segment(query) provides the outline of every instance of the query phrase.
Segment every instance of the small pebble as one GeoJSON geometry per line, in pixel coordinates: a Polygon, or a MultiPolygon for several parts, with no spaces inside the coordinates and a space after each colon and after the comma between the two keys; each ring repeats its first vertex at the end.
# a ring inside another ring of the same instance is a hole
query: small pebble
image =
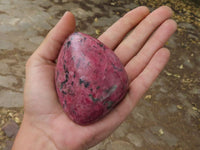
{"type": "Polygon", "coordinates": [[[180,109],[184,108],[180,105],[177,105],[178,110],[179,109],[180,109]]]}
{"type": "Polygon", "coordinates": [[[98,29],[96,29],[95,32],[98,36],[99,35],[101,31],[98,29]]]}
{"type": "Polygon", "coordinates": [[[2,129],[4,133],[5,133],[8,138],[10,138],[16,135],[18,131],[19,127],[16,123],[16,122],[12,120],[10,121],[4,125],[2,129]]]}
{"type": "Polygon", "coordinates": [[[159,134],[161,135],[165,134],[164,133],[163,129],[159,129],[159,134]]]}
{"type": "Polygon", "coordinates": [[[195,107],[193,107],[191,108],[195,111],[199,110],[195,107]]]}
{"type": "Polygon", "coordinates": [[[17,117],[14,118],[14,119],[17,124],[19,124],[21,122],[19,118],[17,117]]]}

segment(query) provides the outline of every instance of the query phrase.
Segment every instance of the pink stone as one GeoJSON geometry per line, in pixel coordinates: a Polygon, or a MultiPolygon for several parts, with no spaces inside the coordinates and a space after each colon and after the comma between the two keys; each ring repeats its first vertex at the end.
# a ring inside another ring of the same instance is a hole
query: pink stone
{"type": "Polygon", "coordinates": [[[113,51],[108,48],[102,43],[96,39],[88,35],[78,32],[79,33],[74,33],[69,36],[64,43],[62,47],[59,55],[55,72],[55,76],[56,88],[60,103],[68,116],[75,122],[79,124],[84,125],[92,123],[100,119],[113,109],[124,97],[126,95],[128,88],[128,78],[123,66],[118,58],[113,51]]]}

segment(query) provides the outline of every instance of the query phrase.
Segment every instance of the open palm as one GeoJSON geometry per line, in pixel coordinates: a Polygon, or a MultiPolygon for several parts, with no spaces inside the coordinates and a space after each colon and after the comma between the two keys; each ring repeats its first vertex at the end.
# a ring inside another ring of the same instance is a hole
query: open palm
{"type": "Polygon", "coordinates": [[[55,149],[63,150],[86,149],[96,144],[111,134],[126,118],[130,113],[138,101],[148,89],[153,82],[164,67],[168,60],[170,54],[168,49],[162,47],[176,29],[176,24],[173,20],[169,19],[172,15],[172,12],[170,8],[163,6],[149,14],[147,7],[139,7],[129,12],[114,24],[105,32],[98,39],[114,51],[123,64],[128,75],[129,81],[129,91],[123,101],[118,106],[102,119],[93,124],[85,126],[78,125],[71,121],[63,111],[59,103],[55,88],[54,74],[56,65],[54,61],[58,58],[59,51],[64,41],[75,29],[75,20],[73,15],[69,12],[67,12],[53,29],[49,33],[41,45],[33,54],[28,61],[26,67],[26,79],[24,95],[25,107],[23,124],[27,122],[44,136],[48,137],[49,142],[53,143],[55,149]],[[131,33],[127,36],[126,36],[129,32],[131,33]]]}

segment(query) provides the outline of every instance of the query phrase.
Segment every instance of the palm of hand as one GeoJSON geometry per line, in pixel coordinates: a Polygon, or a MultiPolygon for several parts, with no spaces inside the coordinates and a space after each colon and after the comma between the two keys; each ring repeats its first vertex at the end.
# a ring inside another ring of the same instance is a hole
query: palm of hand
{"type": "Polygon", "coordinates": [[[64,40],[70,33],[74,31],[75,23],[72,13],[66,13],[60,21],[48,35],[44,41],[28,61],[26,70],[27,72],[27,80],[26,80],[24,97],[25,101],[25,115],[28,121],[32,122],[33,126],[48,136],[58,149],[83,149],[94,145],[112,133],[129,114],[137,102],[145,92],[163,68],[168,60],[169,56],[169,50],[162,48],[164,44],[176,29],[176,24],[170,18],[172,14],[170,9],[166,7],[162,7],[156,10],[148,16],[148,10],[144,7],[140,7],[130,12],[112,26],[104,33],[98,39],[110,48],[115,50],[116,54],[124,65],[129,78],[129,91],[123,101],[109,114],[101,120],[91,125],[85,126],[79,126],[70,120],[63,111],[58,101],[54,83],[54,75],[55,65],[54,61],[57,57],[60,47],[64,40]],[[127,38],[123,40],[126,35],[134,26],[135,28],[127,38]]]}

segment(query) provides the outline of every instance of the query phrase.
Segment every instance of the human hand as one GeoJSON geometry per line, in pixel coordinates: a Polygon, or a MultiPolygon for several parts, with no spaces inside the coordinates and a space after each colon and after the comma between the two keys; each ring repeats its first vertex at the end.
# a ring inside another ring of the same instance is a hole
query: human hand
{"type": "Polygon", "coordinates": [[[54,74],[55,72],[55,61],[58,57],[59,51],[64,41],[75,29],[75,21],[74,17],[70,12],[66,13],[54,28],[49,33],[43,42],[28,60],[26,67],[26,80],[24,94],[24,118],[19,132],[14,143],[13,150],[34,149],[34,150],[45,149],[70,150],[79,150],[86,149],[95,145],[110,135],[126,118],[131,112],[138,101],[148,89],[152,83],[163,69],[169,58],[169,50],[163,47],[165,43],[176,30],[176,24],[173,20],[169,19],[172,15],[171,9],[165,6],[157,9],[149,14],[147,7],[139,7],[129,12],[114,24],[105,32],[99,38],[106,46],[114,50],[114,51],[123,64],[128,75],[129,81],[129,91],[123,101],[114,109],[110,113],[100,120],[90,125],[84,126],[79,125],[70,120],[63,110],[59,103],[55,88],[54,74]],[[125,37],[131,30],[131,32],[125,39],[125,37]]]}

